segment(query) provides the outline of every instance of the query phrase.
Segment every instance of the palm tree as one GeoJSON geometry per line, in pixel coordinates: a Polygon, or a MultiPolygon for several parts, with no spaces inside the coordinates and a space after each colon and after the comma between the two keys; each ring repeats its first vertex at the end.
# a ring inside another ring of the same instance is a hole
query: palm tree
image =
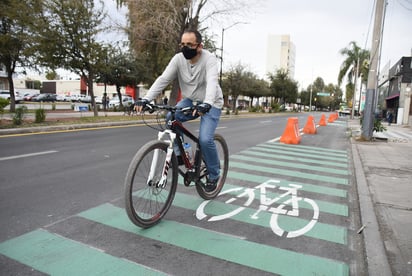
{"type": "MultiPolygon", "coordinates": [[[[353,84],[353,79],[355,79],[355,86],[356,84],[356,79],[361,76],[362,80],[362,84],[367,82],[367,74],[369,70],[369,61],[370,53],[368,50],[362,49],[355,43],[357,42],[352,41],[347,48],[342,49],[339,53],[346,57],[341,66],[338,77],[338,84],[341,85],[343,78],[347,77],[348,84],[353,84]]],[[[347,93],[346,97],[347,101],[351,98],[353,106],[354,102],[354,91],[350,93],[347,93]]]]}

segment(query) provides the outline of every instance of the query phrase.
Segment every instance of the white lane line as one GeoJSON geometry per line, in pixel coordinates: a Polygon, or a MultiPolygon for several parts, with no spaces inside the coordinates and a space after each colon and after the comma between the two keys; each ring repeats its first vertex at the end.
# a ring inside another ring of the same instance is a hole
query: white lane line
{"type": "Polygon", "coordinates": [[[45,151],[43,152],[32,153],[19,155],[4,157],[0,157],[0,161],[2,161],[14,159],[29,157],[48,154],[55,153],[59,152],[57,151],[45,151]]]}

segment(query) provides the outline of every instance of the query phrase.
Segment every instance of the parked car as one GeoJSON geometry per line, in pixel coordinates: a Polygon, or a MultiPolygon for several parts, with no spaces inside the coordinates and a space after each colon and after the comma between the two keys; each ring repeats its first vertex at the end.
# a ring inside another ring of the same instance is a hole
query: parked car
{"type": "Polygon", "coordinates": [[[83,97],[79,100],[82,102],[85,103],[91,103],[91,97],[92,96],[88,95],[83,97]]]}
{"type": "Polygon", "coordinates": [[[102,97],[96,96],[95,97],[95,103],[98,104],[102,104],[102,97]]]}
{"type": "Polygon", "coordinates": [[[39,95],[38,93],[26,93],[25,95],[24,93],[23,100],[26,101],[31,101],[33,97],[39,95]]]}
{"type": "MultiPolygon", "coordinates": [[[[0,97],[6,99],[10,100],[10,92],[7,90],[1,90],[0,93],[0,97]]],[[[23,101],[23,97],[20,96],[18,92],[16,92],[15,95],[15,103],[20,103],[18,102],[23,101]]]]}
{"type": "Polygon", "coordinates": [[[82,102],[82,101],[86,96],[87,95],[74,94],[70,96],[72,102],[82,102]]]}
{"type": "MultiPolygon", "coordinates": [[[[122,105],[126,107],[131,106],[134,102],[133,98],[129,96],[125,95],[122,95],[122,105]]],[[[120,106],[120,102],[118,97],[113,97],[109,102],[109,108],[119,107],[120,106]]]]}
{"type": "Polygon", "coordinates": [[[43,93],[38,95],[33,99],[31,100],[38,102],[42,101],[45,102],[55,102],[57,97],[57,95],[55,94],[47,93],[43,93]]]}
{"type": "Polygon", "coordinates": [[[65,94],[60,94],[56,96],[56,100],[59,101],[67,102],[71,101],[71,100],[70,96],[64,95],[65,94]]]}
{"type": "MultiPolygon", "coordinates": [[[[86,96],[81,98],[81,102],[86,103],[91,103],[91,96],[89,95],[86,96]]],[[[97,96],[94,96],[95,102],[97,104],[102,104],[102,100],[101,97],[97,96]]]]}
{"type": "Polygon", "coordinates": [[[347,116],[351,115],[352,111],[350,108],[346,107],[344,108],[343,108],[338,111],[340,117],[341,116],[347,116]]]}

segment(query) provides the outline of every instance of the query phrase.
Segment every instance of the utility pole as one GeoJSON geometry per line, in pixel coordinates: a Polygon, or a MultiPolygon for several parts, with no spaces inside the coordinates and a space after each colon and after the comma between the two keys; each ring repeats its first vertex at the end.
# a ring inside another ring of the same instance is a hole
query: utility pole
{"type": "Polygon", "coordinates": [[[382,38],[381,38],[383,22],[383,17],[386,4],[386,0],[377,0],[376,4],[374,26],[372,41],[371,55],[370,66],[368,78],[365,105],[362,126],[361,138],[365,140],[371,140],[373,134],[375,101],[376,96],[377,84],[378,66],[378,62],[380,57],[380,53],[382,38]]]}

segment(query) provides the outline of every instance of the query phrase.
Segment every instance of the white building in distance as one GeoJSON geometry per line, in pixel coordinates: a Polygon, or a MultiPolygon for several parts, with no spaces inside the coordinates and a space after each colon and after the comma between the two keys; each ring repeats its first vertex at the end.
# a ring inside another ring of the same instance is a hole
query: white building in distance
{"type": "Polygon", "coordinates": [[[288,71],[288,74],[291,79],[294,79],[295,71],[295,57],[296,53],[295,46],[291,40],[289,35],[268,35],[267,48],[266,69],[266,73],[276,74],[277,70],[282,69],[288,71]]]}

